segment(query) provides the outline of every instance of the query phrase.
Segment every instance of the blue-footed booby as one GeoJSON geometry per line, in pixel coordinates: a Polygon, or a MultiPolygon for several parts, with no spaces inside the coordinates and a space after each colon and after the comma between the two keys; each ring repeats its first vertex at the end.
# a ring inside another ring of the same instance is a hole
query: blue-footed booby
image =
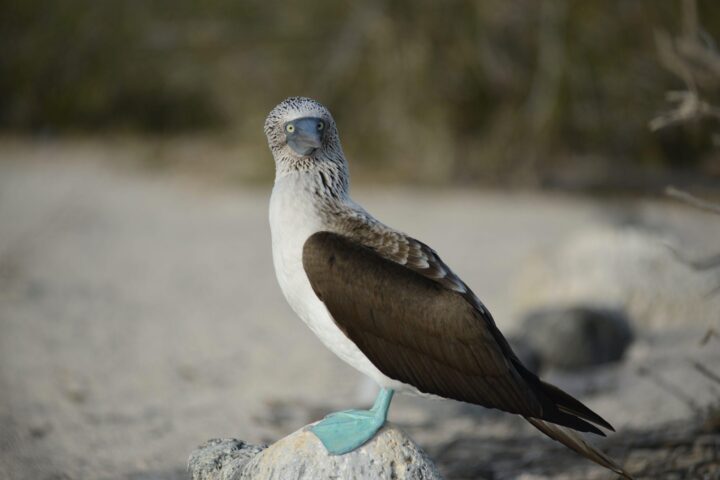
{"type": "Polygon", "coordinates": [[[411,392],[458,400],[523,416],[541,432],[601,465],[629,478],[628,474],[608,456],[583,440],[577,431],[605,435],[598,427],[614,430],[608,422],[567,393],[543,381],[523,366],[498,328],[487,308],[431,247],[378,221],[350,198],[348,165],[343,152],[336,124],[327,108],[310,98],[292,97],[280,103],[269,114],[263,127],[277,168],[270,204],[273,261],[279,285],[293,310],[334,354],[378,383],[381,389],[373,408],[333,413],[311,427],[330,454],[345,454],[364,444],[382,427],[394,392],[411,392]]]}

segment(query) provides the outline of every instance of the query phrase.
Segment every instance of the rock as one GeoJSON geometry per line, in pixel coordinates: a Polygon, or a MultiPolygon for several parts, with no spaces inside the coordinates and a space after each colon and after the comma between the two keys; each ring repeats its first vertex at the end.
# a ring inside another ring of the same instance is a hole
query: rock
{"type": "Polygon", "coordinates": [[[536,352],[542,365],[566,369],[571,369],[597,365],[621,359],[628,346],[632,343],[633,335],[628,318],[621,310],[586,306],[578,306],[570,308],[551,308],[534,311],[526,315],[522,322],[523,337],[532,351],[536,352]]]}
{"type": "Polygon", "coordinates": [[[543,251],[539,251],[527,262],[514,283],[513,303],[516,317],[526,312],[552,306],[595,305],[612,306],[628,313],[636,332],[656,332],[671,328],[704,328],[717,317],[716,313],[720,310],[720,295],[707,295],[718,286],[718,274],[713,271],[698,271],[679,260],[674,251],[683,251],[676,242],[657,233],[629,227],[620,228],[608,226],[583,230],[543,251]]]}
{"type": "Polygon", "coordinates": [[[188,467],[192,480],[228,480],[240,477],[244,468],[250,460],[268,447],[264,445],[260,446],[250,444],[234,439],[211,439],[193,451],[189,459],[188,467]]]}
{"type": "Polygon", "coordinates": [[[437,480],[441,478],[434,464],[420,448],[405,434],[392,424],[387,423],[372,440],[353,452],[339,456],[329,455],[318,439],[306,426],[268,447],[250,445],[234,439],[217,439],[208,441],[193,452],[187,466],[193,480],[250,480],[277,479],[288,480],[341,478],[346,479],[360,479],[437,480]]]}

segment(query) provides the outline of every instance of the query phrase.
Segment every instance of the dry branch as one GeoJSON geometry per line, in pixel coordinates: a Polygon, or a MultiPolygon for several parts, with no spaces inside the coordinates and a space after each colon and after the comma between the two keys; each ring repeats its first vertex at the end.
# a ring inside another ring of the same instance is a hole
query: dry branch
{"type": "Polygon", "coordinates": [[[678,189],[672,186],[666,187],[665,193],[668,195],[694,207],[720,215],[720,204],[713,203],[696,197],[689,193],[678,189]]]}
{"type": "Polygon", "coordinates": [[[661,63],[670,71],[682,79],[686,86],[685,91],[671,91],[666,94],[667,101],[676,105],[671,110],[656,117],[649,122],[649,128],[654,131],[671,126],[709,118],[720,120],[720,109],[705,99],[701,87],[705,85],[717,86],[720,81],[720,56],[711,37],[703,30],[698,21],[696,0],[683,0],[683,32],[680,36],[672,38],[667,32],[656,32],[656,43],[661,63]]]}

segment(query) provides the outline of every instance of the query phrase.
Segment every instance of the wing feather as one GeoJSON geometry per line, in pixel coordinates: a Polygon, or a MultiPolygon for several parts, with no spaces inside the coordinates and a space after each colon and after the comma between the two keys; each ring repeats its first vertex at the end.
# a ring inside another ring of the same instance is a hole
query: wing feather
{"type": "MultiPolygon", "coordinates": [[[[314,291],[325,304],[338,325],[379,370],[389,377],[412,385],[423,392],[534,417],[543,417],[542,404],[498,342],[482,313],[456,289],[449,289],[435,279],[419,275],[414,269],[430,270],[431,264],[425,256],[423,262],[413,260],[406,266],[385,258],[374,251],[338,234],[322,232],[309,238],[304,247],[303,264],[314,291]]],[[[443,268],[447,279],[449,269],[443,268]]],[[[414,258],[422,258],[416,253],[414,258]]]]}

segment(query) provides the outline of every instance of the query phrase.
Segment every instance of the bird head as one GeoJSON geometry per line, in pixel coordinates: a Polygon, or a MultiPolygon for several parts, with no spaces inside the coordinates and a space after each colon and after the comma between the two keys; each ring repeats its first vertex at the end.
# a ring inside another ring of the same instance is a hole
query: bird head
{"type": "Polygon", "coordinates": [[[280,158],[291,160],[304,159],[316,157],[326,150],[339,150],[339,141],[335,123],[330,113],[323,105],[312,99],[304,97],[290,97],[279,104],[270,112],[265,121],[264,130],[267,137],[269,146],[276,160],[280,158]]]}

